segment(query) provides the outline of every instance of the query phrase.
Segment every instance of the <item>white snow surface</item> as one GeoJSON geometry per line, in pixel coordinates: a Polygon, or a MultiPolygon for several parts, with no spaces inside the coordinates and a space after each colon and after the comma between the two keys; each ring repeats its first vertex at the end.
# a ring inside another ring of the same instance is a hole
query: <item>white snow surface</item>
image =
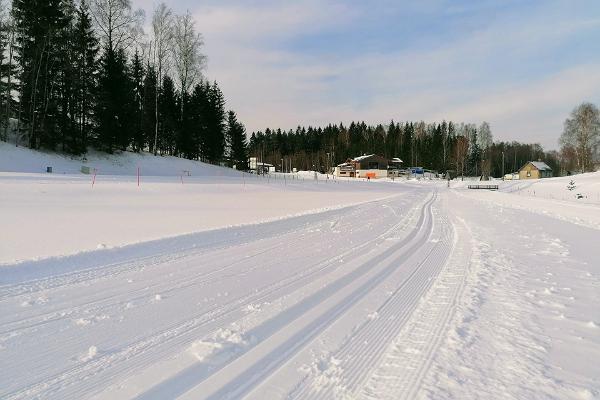
{"type": "Polygon", "coordinates": [[[359,182],[261,178],[181,159],[129,154],[87,158],[109,174],[99,175],[92,189],[91,176],[79,174],[80,161],[11,147],[0,142],[0,263],[0,399],[101,399],[479,399],[591,399],[600,397],[600,205],[592,201],[600,176],[593,174],[531,182],[503,182],[499,192],[466,189],[466,184],[431,181],[359,182]],[[589,198],[560,198],[571,178],[589,198]],[[136,174],[138,165],[145,173],[138,188],[136,174]],[[40,173],[52,161],[54,174],[40,173]],[[177,174],[186,165],[192,176],[177,174]]]}

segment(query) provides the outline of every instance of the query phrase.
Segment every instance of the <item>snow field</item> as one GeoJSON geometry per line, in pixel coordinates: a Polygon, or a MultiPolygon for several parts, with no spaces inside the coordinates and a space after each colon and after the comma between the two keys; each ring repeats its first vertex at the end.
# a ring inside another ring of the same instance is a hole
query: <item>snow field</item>
{"type": "Polygon", "coordinates": [[[270,221],[297,215],[337,208],[384,197],[394,194],[393,188],[378,186],[374,190],[363,183],[320,183],[296,181],[285,185],[281,180],[266,183],[264,179],[249,175],[243,178],[186,178],[185,185],[164,177],[144,178],[139,188],[134,177],[115,176],[98,178],[93,189],[87,176],[62,175],[56,176],[0,173],[0,205],[0,217],[5,228],[0,235],[0,265],[45,258],[61,256],[99,249],[108,249],[141,242],[219,228],[270,221]]]}
{"type": "Polygon", "coordinates": [[[465,294],[457,306],[450,333],[441,347],[423,384],[423,398],[494,397],[500,393],[509,398],[548,399],[578,399],[595,398],[600,394],[599,369],[594,360],[600,355],[600,336],[594,322],[600,317],[595,305],[600,299],[600,272],[597,260],[600,255],[597,244],[599,235],[597,230],[557,220],[553,217],[505,207],[487,201],[483,202],[476,196],[455,195],[450,196],[450,205],[464,219],[471,234],[473,253],[467,277],[465,294]]]}
{"type": "MultiPolygon", "coordinates": [[[[503,182],[500,192],[467,190],[463,184],[431,181],[359,182],[264,179],[192,162],[197,171],[186,178],[168,171],[144,177],[139,188],[131,167],[144,162],[142,169],[180,168],[178,159],[128,154],[96,160],[114,175],[99,175],[93,189],[88,175],[0,172],[0,219],[4,223],[0,247],[0,355],[10,368],[0,369],[0,398],[98,399],[229,398],[365,399],[464,398],[590,399],[600,396],[600,315],[596,304],[600,304],[600,208],[592,202],[599,176],[592,174],[573,177],[588,199],[561,199],[563,177],[535,182],[503,182]]],[[[23,166],[46,163],[49,156],[58,170],[78,167],[80,162],[19,149],[16,163],[23,166]]]]}
{"type": "MultiPolygon", "coordinates": [[[[282,284],[281,271],[273,275],[268,272],[279,265],[282,259],[286,259],[301,275],[305,273],[306,249],[298,243],[311,243],[314,247],[316,260],[331,251],[331,242],[318,243],[311,238],[322,237],[324,229],[354,228],[352,214],[345,218],[347,227],[337,219],[320,222],[309,215],[301,218],[307,220],[307,228],[300,231],[301,238],[290,232],[291,237],[281,243],[281,227],[269,232],[267,224],[256,226],[254,241],[247,244],[251,248],[258,245],[260,249],[256,257],[246,260],[244,254],[249,254],[246,246],[239,246],[239,253],[230,246],[237,247],[234,231],[230,242],[212,257],[203,254],[200,264],[210,268],[214,265],[215,271],[194,278],[200,255],[206,251],[191,249],[182,255],[179,250],[176,257],[160,257],[155,263],[146,258],[136,262],[126,262],[124,267],[114,260],[104,268],[93,268],[91,271],[103,270],[99,276],[92,274],[83,264],[78,271],[35,281],[35,285],[25,290],[7,290],[2,293],[23,293],[5,301],[14,300],[16,305],[36,297],[29,290],[34,288],[41,292],[55,292],[47,309],[40,315],[37,307],[16,310],[19,320],[9,324],[6,320],[2,321],[4,332],[17,341],[28,334],[38,338],[32,346],[43,345],[44,339],[34,332],[40,322],[55,326],[74,339],[62,338],[62,349],[56,349],[54,359],[64,352],[68,354],[86,352],[91,345],[98,347],[99,356],[81,365],[62,373],[50,371],[66,367],[61,363],[52,362],[48,365],[50,376],[55,375],[55,381],[44,381],[44,374],[38,371],[35,378],[43,381],[39,386],[34,385],[16,397],[27,396],[40,390],[47,396],[60,387],[60,398],[69,398],[64,391],[87,377],[88,385],[97,380],[104,383],[109,379],[105,376],[95,376],[94,371],[109,370],[112,376],[152,364],[141,355],[150,353],[158,360],[170,354],[177,354],[172,345],[181,351],[199,339],[207,337],[228,323],[217,316],[232,318],[232,322],[249,310],[247,306],[257,304],[263,291],[256,293],[240,275],[240,269],[255,282],[261,282],[262,278],[282,284]],[[82,337],[76,329],[81,329],[82,325],[68,323],[91,316],[107,316],[94,325],[93,343],[78,344],[82,337]],[[198,305],[172,315],[174,292],[185,298],[191,296],[190,300],[179,304],[191,304],[198,305]],[[134,326],[148,326],[154,335],[138,337],[134,326]],[[235,286],[226,290],[215,290],[223,277],[235,286]],[[137,338],[132,344],[124,347],[116,345],[132,334],[137,338]],[[131,370],[126,367],[139,355],[142,360],[131,370]],[[179,322],[166,329],[160,327],[174,318],[179,322]],[[85,300],[85,307],[71,307],[81,302],[77,299],[85,300]],[[84,288],[91,285],[96,288],[92,294],[84,288]],[[198,288],[207,291],[198,299],[198,288]],[[279,249],[286,257],[278,256],[274,249],[279,249]],[[198,334],[198,329],[205,329],[206,335],[198,334]],[[161,300],[156,302],[156,294],[161,294],[161,300]],[[156,312],[166,307],[165,314],[156,312]],[[272,245],[262,248],[266,241],[272,245]],[[105,329],[97,331],[104,323],[105,329]],[[73,343],[74,348],[70,350],[69,343],[73,343]]],[[[265,290],[281,295],[281,290],[292,289],[287,285],[275,292],[279,286],[266,285],[265,290]]],[[[370,205],[360,208],[365,216],[373,212],[370,205]]],[[[274,224],[296,224],[300,221],[287,220],[274,224]]],[[[375,221],[364,228],[380,229],[375,221]]],[[[314,276],[299,282],[312,282],[314,276]]],[[[333,262],[334,267],[344,266],[339,262],[333,262]]],[[[29,363],[22,360],[24,371],[29,363]]],[[[349,242],[347,246],[354,247],[355,243],[349,242]]],[[[392,214],[389,210],[382,217],[392,214]]],[[[297,277],[290,280],[297,284],[297,277]]],[[[345,213],[341,210],[330,213],[345,213]]],[[[45,364],[39,359],[40,366],[45,364]]]]}

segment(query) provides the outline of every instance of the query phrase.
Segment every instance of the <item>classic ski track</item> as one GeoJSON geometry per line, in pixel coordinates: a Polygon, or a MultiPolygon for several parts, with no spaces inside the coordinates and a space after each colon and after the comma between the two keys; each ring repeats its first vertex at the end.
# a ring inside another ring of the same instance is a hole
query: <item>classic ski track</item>
{"type": "MultiPolygon", "coordinates": [[[[281,231],[269,232],[268,236],[251,235],[247,233],[233,241],[229,238],[217,241],[215,247],[185,248],[166,254],[156,254],[112,263],[102,266],[83,269],[39,279],[35,279],[21,283],[14,284],[0,285],[0,301],[14,297],[31,294],[37,292],[81,283],[94,282],[106,278],[113,278],[119,274],[143,270],[151,267],[185,259],[192,258],[246,244],[268,240],[275,236],[282,236],[295,232],[294,226],[281,231]]],[[[303,230],[311,226],[320,226],[325,224],[322,220],[310,220],[303,225],[303,230]]],[[[305,216],[310,218],[320,214],[337,214],[345,209],[312,214],[305,216]]],[[[362,203],[348,208],[355,212],[359,210],[362,203]]],[[[283,221],[273,221],[275,225],[283,221]]],[[[302,216],[294,218],[301,219],[302,216]]]]}
{"type": "Polygon", "coordinates": [[[378,399],[382,398],[395,399],[413,399],[419,397],[419,390],[434,357],[436,351],[445,337],[449,322],[455,314],[457,302],[464,290],[468,267],[463,261],[466,254],[470,252],[469,244],[471,239],[462,235],[469,235],[467,229],[461,229],[459,242],[457,229],[463,222],[456,221],[453,225],[454,236],[452,256],[440,274],[438,280],[429,293],[425,302],[420,305],[402,331],[389,347],[380,364],[380,368],[384,370],[380,376],[376,369],[369,380],[375,380],[374,385],[370,385],[370,381],[365,383],[362,389],[361,397],[378,399]],[[384,374],[389,364],[394,367],[394,374],[390,376],[384,374]],[[376,384],[383,385],[382,390],[377,390],[376,384]]]}
{"type": "MultiPolygon", "coordinates": [[[[139,257],[129,256],[126,260],[112,262],[108,264],[79,269],[42,278],[37,278],[11,284],[0,284],[0,301],[9,298],[74,284],[107,278],[112,278],[119,274],[143,269],[152,266],[194,257],[220,250],[224,250],[241,245],[272,239],[297,232],[299,226],[293,222],[297,221],[304,230],[311,226],[321,226],[325,225],[328,217],[347,217],[347,212],[360,212],[365,205],[370,204],[384,203],[393,199],[398,199],[401,195],[396,195],[344,207],[280,219],[264,223],[256,223],[181,235],[184,240],[194,238],[194,245],[188,245],[171,249],[166,253],[151,254],[139,257]],[[196,248],[197,240],[193,236],[217,234],[222,233],[228,229],[234,229],[234,240],[229,236],[221,238],[213,238],[196,248]],[[245,231],[253,228],[264,229],[259,235],[252,231],[245,231]],[[284,225],[282,230],[278,230],[279,225],[284,225]],[[286,223],[292,223],[289,227],[286,223]]],[[[173,241],[180,238],[176,236],[148,242],[173,241]]],[[[61,257],[46,259],[32,262],[42,263],[54,260],[59,261],[61,257]]],[[[125,249],[130,246],[139,246],[145,243],[138,243],[121,248],[125,249]]],[[[64,257],[70,258],[87,254],[83,253],[64,257]]]]}
{"type": "MultiPolygon", "coordinates": [[[[340,361],[339,367],[344,372],[338,384],[317,389],[309,382],[304,382],[299,391],[291,395],[292,398],[323,399],[339,398],[341,393],[345,396],[355,397],[373,369],[379,362],[389,345],[390,340],[396,337],[412,316],[424,295],[430,288],[446,263],[448,256],[452,250],[452,236],[444,216],[438,216],[439,222],[433,224],[429,238],[431,238],[436,227],[439,227],[438,240],[426,252],[425,257],[406,261],[405,264],[416,264],[413,271],[401,282],[393,293],[377,310],[377,318],[363,323],[332,357],[340,361]]],[[[431,219],[435,221],[431,212],[431,219]]]]}
{"type": "MultiPolygon", "coordinates": [[[[115,375],[122,370],[132,371],[138,366],[148,365],[156,355],[156,353],[143,357],[151,349],[156,350],[153,346],[171,344],[168,349],[163,349],[160,354],[171,354],[172,348],[178,345],[173,341],[207,324],[223,325],[225,318],[239,310],[240,305],[251,304],[291,287],[295,284],[301,284],[295,290],[301,287],[302,281],[313,282],[307,279],[333,265],[339,265],[336,261],[359,251],[388,236],[409,223],[415,210],[411,207],[405,218],[380,235],[344,253],[335,256],[273,284],[263,287],[259,291],[207,311],[203,311],[200,315],[185,322],[175,324],[157,333],[152,334],[126,346],[122,351],[101,355],[81,365],[75,366],[54,376],[48,377],[36,384],[6,394],[7,398],[27,398],[35,396],[48,396],[55,393],[57,383],[65,384],[63,388],[79,381],[83,375],[89,377],[110,368],[116,370],[110,375],[115,375]],[[134,366],[111,365],[116,362],[126,360],[136,357],[136,362],[134,366]]],[[[283,292],[284,295],[290,292],[283,292]]]]}
{"type": "MultiPolygon", "coordinates": [[[[310,304],[302,311],[294,314],[293,306],[280,314],[292,314],[286,323],[258,336],[261,340],[255,345],[238,355],[232,360],[211,370],[209,375],[201,378],[187,391],[178,386],[177,393],[169,393],[169,383],[164,387],[160,384],[137,398],[144,399],[184,396],[189,398],[204,397],[211,399],[240,398],[246,395],[283,365],[361,299],[393,273],[403,263],[399,262],[409,253],[423,246],[429,236],[431,207],[437,196],[434,192],[430,198],[421,208],[421,215],[417,226],[413,232],[429,232],[425,235],[407,236],[403,241],[376,255],[363,265],[364,271],[359,267],[351,273],[326,286],[320,291],[304,300],[310,304]],[[289,326],[336,295],[349,290],[347,287],[362,278],[366,280],[344,297],[342,301],[337,302],[311,320],[306,327],[294,333],[280,345],[274,349],[269,349],[270,341],[289,326]],[[208,396],[201,388],[210,392],[214,380],[223,380],[227,383],[208,396]],[[252,353],[268,352],[265,356],[260,357],[255,361],[246,362],[246,356],[252,360],[252,353]],[[324,298],[315,304],[313,297],[324,298]],[[268,348],[259,350],[263,345],[268,348]],[[348,279],[352,279],[347,282],[340,282],[348,279]],[[162,391],[166,388],[167,392],[162,391]]],[[[259,328],[249,332],[249,336],[254,337],[253,331],[259,333],[259,328]]]]}
{"type": "Polygon", "coordinates": [[[158,292],[164,295],[177,290],[196,285],[213,283],[215,281],[205,279],[231,268],[244,261],[258,256],[283,246],[282,244],[278,244],[256,253],[247,258],[230,263],[220,268],[208,272],[191,279],[188,277],[183,277],[167,282],[161,281],[125,293],[118,293],[97,300],[91,301],[72,307],[59,309],[43,314],[39,314],[33,317],[13,321],[4,325],[0,331],[0,342],[3,342],[2,335],[9,335],[14,338],[15,333],[22,334],[27,332],[42,325],[73,316],[73,315],[82,312],[85,308],[85,312],[93,314],[103,312],[116,306],[120,306],[124,302],[135,302],[147,298],[152,293],[158,292]],[[159,289],[167,285],[169,285],[168,289],[159,289]],[[20,326],[13,328],[14,325],[22,325],[27,324],[26,326],[20,326]],[[175,286],[170,286],[174,283],[178,284],[175,286]]]}
{"type": "MultiPolygon", "coordinates": [[[[84,309],[88,312],[96,313],[121,304],[125,301],[132,302],[148,297],[148,293],[154,291],[164,294],[198,284],[209,284],[222,279],[221,273],[249,259],[288,245],[285,240],[280,243],[263,249],[250,257],[235,261],[220,268],[214,269],[201,274],[191,279],[185,276],[166,282],[161,281],[126,293],[119,293],[73,307],[58,309],[42,314],[5,324],[0,331],[0,342],[3,342],[2,336],[11,338],[37,328],[41,325],[65,318],[77,313],[84,309]],[[215,275],[216,279],[212,281],[203,281],[208,277],[215,275]],[[168,285],[170,289],[159,289],[168,285]],[[180,285],[172,286],[174,282],[180,285]],[[23,324],[27,326],[14,327],[23,324]]],[[[39,287],[35,291],[30,287],[15,295],[8,297],[29,296],[36,291],[42,291],[67,285],[84,284],[90,284],[106,278],[113,278],[120,273],[128,272],[194,257],[200,257],[208,253],[222,252],[235,245],[219,248],[214,251],[192,249],[181,256],[170,255],[166,256],[147,257],[135,262],[127,262],[123,264],[114,264],[108,267],[103,267],[101,276],[96,276],[93,270],[78,271],[71,274],[50,278],[52,281],[61,280],[60,284],[47,287],[39,287]],[[118,270],[114,276],[109,273],[109,268],[114,268],[118,270]],[[62,279],[71,278],[72,275],[76,277],[72,280],[62,281],[62,279]],[[88,277],[85,281],[81,276],[88,277]]],[[[320,232],[309,231],[318,227],[326,227],[330,224],[326,221],[314,221],[302,227],[313,236],[318,236],[320,232]]],[[[351,208],[350,213],[363,212],[359,205],[351,208]]],[[[42,285],[42,281],[34,281],[34,285],[42,285]]],[[[258,238],[254,242],[266,240],[265,238],[258,238]]],[[[245,241],[242,245],[253,242],[245,241]]],[[[7,300],[0,297],[0,302],[7,300]]],[[[338,216],[336,222],[343,216],[338,216]]],[[[379,235],[373,241],[383,236],[379,235]]],[[[21,286],[27,287],[30,283],[21,286]]]]}

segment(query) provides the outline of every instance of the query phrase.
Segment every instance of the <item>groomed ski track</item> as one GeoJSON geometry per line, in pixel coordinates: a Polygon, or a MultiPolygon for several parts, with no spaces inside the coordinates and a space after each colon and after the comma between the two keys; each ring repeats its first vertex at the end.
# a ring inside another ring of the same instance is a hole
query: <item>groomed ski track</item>
{"type": "Polygon", "coordinates": [[[448,215],[443,198],[434,187],[415,188],[388,198],[344,208],[267,223],[195,234],[103,252],[32,262],[9,270],[0,281],[0,344],[2,351],[17,362],[0,372],[0,398],[15,399],[38,398],[71,399],[87,398],[188,399],[288,398],[301,399],[356,398],[412,398],[418,390],[425,371],[453,313],[453,306],[462,289],[469,249],[458,244],[468,242],[468,231],[448,215]]]}

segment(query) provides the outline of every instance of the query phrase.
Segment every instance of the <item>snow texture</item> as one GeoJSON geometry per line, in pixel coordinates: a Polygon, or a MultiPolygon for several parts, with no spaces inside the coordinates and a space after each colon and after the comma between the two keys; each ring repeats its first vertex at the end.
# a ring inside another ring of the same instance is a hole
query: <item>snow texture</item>
{"type": "Polygon", "coordinates": [[[480,398],[541,399],[591,399],[600,397],[600,203],[593,198],[600,193],[598,173],[530,182],[500,182],[500,191],[470,190],[461,182],[395,180],[372,182],[302,179],[302,174],[263,178],[185,160],[130,154],[88,157],[88,163],[109,173],[95,177],[79,173],[80,161],[0,144],[0,218],[2,225],[0,258],[0,399],[101,399],[457,399],[480,398]],[[586,197],[577,199],[566,188],[571,178],[586,197]],[[146,172],[137,187],[137,167],[146,172]],[[40,172],[51,162],[54,174],[40,172]],[[176,173],[186,168],[191,176],[176,173]]]}

